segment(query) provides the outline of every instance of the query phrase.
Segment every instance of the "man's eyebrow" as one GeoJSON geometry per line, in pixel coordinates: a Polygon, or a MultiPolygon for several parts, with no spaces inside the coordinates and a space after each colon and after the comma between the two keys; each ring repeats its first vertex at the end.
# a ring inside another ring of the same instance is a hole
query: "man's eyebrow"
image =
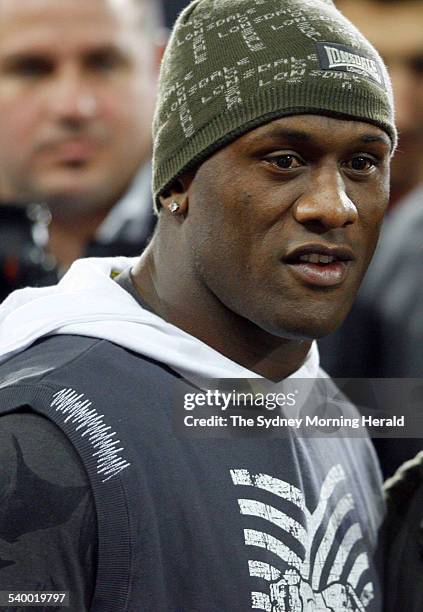
{"type": "Polygon", "coordinates": [[[250,140],[252,144],[260,141],[264,139],[281,140],[287,140],[293,142],[307,142],[312,140],[312,135],[306,132],[285,128],[280,127],[276,128],[275,127],[256,135],[251,135],[250,140]]]}
{"type": "Polygon", "coordinates": [[[360,140],[366,144],[376,143],[380,142],[388,146],[389,147],[391,147],[391,142],[388,136],[384,134],[378,135],[370,134],[366,134],[362,136],[361,135],[360,140]]]}
{"type": "Polygon", "coordinates": [[[88,48],[86,52],[87,54],[94,53],[103,54],[101,53],[107,54],[120,53],[121,51],[120,47],[118,45],[111,43],[100,43],[88,48]]]}
{"type": "MultiPolygon", "coordinates": [[[[313,135],[308,132],[286,128],[279,127],[275,127],[255,135],[251,135],[249,140],[252,145],[265,139],[277,141],[279,140],[283,140],[295,143],[312,142],[314,139],[313,135]]],[[[372,134],[368,133],[359,136],[357,140],[365,144],[377,143],[381,143],[391,148],[391,142],[388,136],[383,133],[379,134],[372,134]]]]}
{"type": "Polygon", "coordinates": [[[3,71],[13,71],[27,65],[32,63],[41,65],[48,66],[54,61],[49,54],[39,51],[32,50],[34,51],[18,51],[0,59],[0,65],[3,71]]]}

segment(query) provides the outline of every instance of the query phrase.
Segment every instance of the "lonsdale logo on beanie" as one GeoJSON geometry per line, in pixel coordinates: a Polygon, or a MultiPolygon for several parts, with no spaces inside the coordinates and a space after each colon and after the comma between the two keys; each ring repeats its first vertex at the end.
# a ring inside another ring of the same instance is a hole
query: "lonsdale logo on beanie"
{"type": "Polygon", "coordinates": [[[369,77],[380,85],[385,86],[384,76],[379,64],[371,58],[359,53],[351,47],[333,43],[316,43],[321,66],[322,70],[328,70],[352,72],[369,77]]]}

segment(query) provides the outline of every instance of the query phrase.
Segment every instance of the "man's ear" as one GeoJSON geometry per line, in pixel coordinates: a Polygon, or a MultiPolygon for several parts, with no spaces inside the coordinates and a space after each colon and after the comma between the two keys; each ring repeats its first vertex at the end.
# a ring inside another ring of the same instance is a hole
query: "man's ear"
{"type": "Polygon", "coordinates": [[[188,213],[189,207],[189,191],[195,176],[196,170],[187,171],[173,182],[171,186],[162,193],[159,197],[160,202],[163,209],[168,211],[172,215],[185,217],[188,213]]]}
{"type": "Polygon", "coordinates": [[[161,28],[159,32],[156,35],[154,41],[154,67],[158,75],[163,57],[168,41],[168,32],[166,28],[161,28]]]}

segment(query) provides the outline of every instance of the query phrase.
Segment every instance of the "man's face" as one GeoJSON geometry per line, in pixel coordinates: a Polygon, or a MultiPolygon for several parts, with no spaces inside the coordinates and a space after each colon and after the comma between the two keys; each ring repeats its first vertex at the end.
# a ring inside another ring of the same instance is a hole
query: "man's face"
{"type": "Polygon", "coordinates": [[[275,336],[288,338],[316,338],[330,333],[342,322],[350,308],[374,250],[388,198],[390,141],[387,135],[377,127],[364,123],[310,115],[281,118],[248,133],[217,153],[200,166],[188,189],[188,210],[183,225],[185,245],[197,278],[226,308],[275,336]]]}
{"type": "Polygon", "coordinates": [[[402,0],[392,4],[375,2],[374,0],[339,0],[338,5],[340,9],[374,45],[383,57],[388,67],[392,80],[395,95],[396,109],[396,121],[400,136],[399,149],[393,164],[393,187],[401,189],[402,184],[413,178],[413,172],[420,172],[419,180],[423,175],[423,3],[419,0],[402,0]]]}
{"type": "Polygon", "coordinates": [[[152,45],[139,25],[133,0],[0,0],[0,113],[2,117],[0,129],[0,193],[4,199],[37,199],[65,203],[71,212],[75,206],[96,208],[107,205],[108,200],[121,196],[139,166],[149,156],[151,123],[155,89],[155,60],[152,45]]]}

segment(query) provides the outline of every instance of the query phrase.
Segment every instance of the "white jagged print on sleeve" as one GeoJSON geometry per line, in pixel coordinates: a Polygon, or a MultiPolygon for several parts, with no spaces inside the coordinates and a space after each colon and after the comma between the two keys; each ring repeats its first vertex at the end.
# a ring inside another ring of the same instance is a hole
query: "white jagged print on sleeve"
{"type": "Polygon", "coordinates": [[[307,508],[303,492],[291,484],[266,474],[252,475],[249,471],[241,469],[231,470],[233,485],[255,487],[248,490],[250,498],[238,498],[239,509],[242,515],[263,519],[269,523],[269,531],[280,533],[279,538],[266,532],[252,529],[244,529],[245,545],[253,547],[249,563],[250,576],[262,579],[267,586],[266,591],[252,591],[252,609],[263,610],[267,612],[322,612],[335,611],[365,612],[374,595],[373,583],[368,579],[369,561],[364,545],[362,531],[357,519],[352,495],[345,491],[345,474],[341,465],[335,465],[330,470],[321,486],[319,502],[313,512],[307,508]],[[271,553],[278,567],[259,559],[261,555],[257,549],[263,549],[271,553]],[[262,496],[261,492],[269,493],[276,497],[271,505],[252,498],[262,496]]]}

